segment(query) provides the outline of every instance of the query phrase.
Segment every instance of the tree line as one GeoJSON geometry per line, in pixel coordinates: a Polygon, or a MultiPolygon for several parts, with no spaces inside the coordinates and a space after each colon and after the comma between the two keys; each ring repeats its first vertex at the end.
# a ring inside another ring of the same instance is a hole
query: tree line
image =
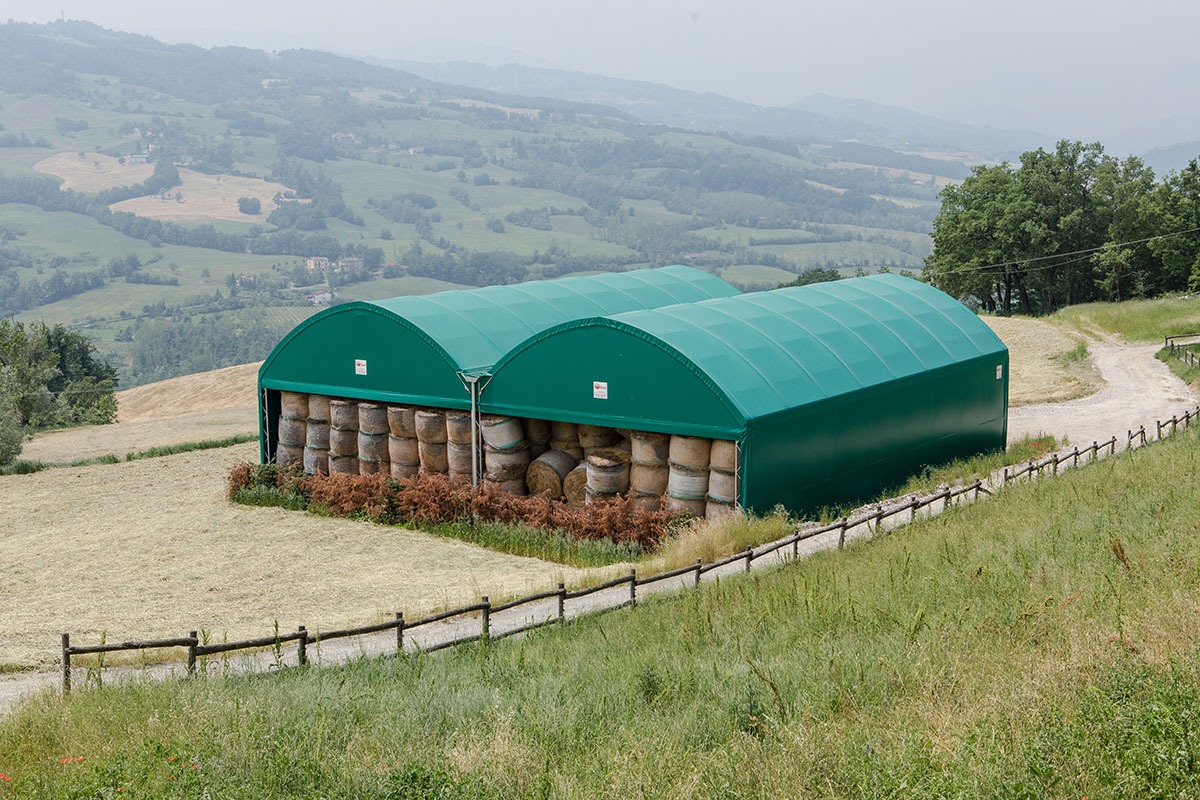
{"type": "Polygon", "coordinates": [[[1195,158],[1182,170],[1157,181],[1152,170],[1135,156],[1120,160],[1105,153],[1101,145],[1062,140],[1052,152],[1040,149],[1022,154],[1019,163],[975,167],[963,184],[946,187],[941,193],[942,206],[933,224],[933,248],[923,274],[935,286],[994,313],[1046,314],[1067,305],[1096,301],[1116,301],[1200,289],[1200,166],[1195,158]]]}

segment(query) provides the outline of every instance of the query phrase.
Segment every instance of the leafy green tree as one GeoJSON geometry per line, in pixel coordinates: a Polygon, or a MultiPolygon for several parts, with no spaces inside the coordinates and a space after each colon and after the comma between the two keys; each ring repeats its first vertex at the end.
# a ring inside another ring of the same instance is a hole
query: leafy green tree
{"type": "Polygon", "coordinates": [[[247,197],[239,197],[237,201],[239,212],[248,215],[257,215],[261,213],[261,201],[259,198],[247,197]]]}
{"type": "Polygon", "coordinates": [[[15,368],[0,365],[0,466],[7,466],[20,454],[25,435],[20,423],[16,406],[17,378],[15,368]]]}

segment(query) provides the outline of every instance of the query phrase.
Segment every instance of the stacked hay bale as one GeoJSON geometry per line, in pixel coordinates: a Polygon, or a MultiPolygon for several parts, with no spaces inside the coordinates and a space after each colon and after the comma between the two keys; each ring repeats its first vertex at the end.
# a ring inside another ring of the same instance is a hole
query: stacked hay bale
{"type": "Polygon", "coordinates": [[[457,410],[447,410],[446,415],[447,447],[448,472],[452,481],[470,483],[473,475],[472,429],[472,420],[470,412],[457,410]]]}
{"type": "Polygon", "coordinates": [[[630,486],[630,456],[622,449],[614,447],[591,447],[585,461],[586,478],[585,503],[589,504],[628,493],[630,486]]]}
{"type": "Polygon", "coordinates": [[[358,451],[358,404],[355,400],[339,399],[331,399],[329,412],[330,420],[329,443],[329,472],[354,475],[359,474],[358,451]]]}
{"type": "Polygon", "coordinates": [[[573,469],[578,466],[578,462],[569,454],[559,450],[549,450],[532,460],[526,473],[526,484],[529,494],[545,496],[555,500],[564,498],[564,482],[573,469]]]}
{"type": "Polygon", "coordinates": [[[709,476],[709,464],[712,440],[706,438],[672,435],[669,446],[669,463],[666,508],[674,512],[684,512],[699,518],[705,516],[709,476]]]}
{"type": "Polygon", "coordinates": [[[736,473],[737,459],[737,444],[733,441],[713,439],[711,445],[709,463],[709,474],[705,513],[706,518],[712,520],[717,519],[733,512],[738,493],[736,473]]]}
{"type": "Polygon", "coordinates": [[[530,463],[530,448],[524,436],[524,428],[520,418],[495,415],[483,415],[480,420],[480,428],[484,446],[484,457],[485,479],[499,486],[504,492],[516,495],[526,495],[526,473],[530,463]]]}
{"type": "Polygon", "coordinates": [[[573,469],[563,480],[563,493],[569,506],[583,506],[586,501],[587,469],[586,464],[581,463],[573,469]]]}
{"type": "Polygon", "coordinates": [[[358,443],[358,454],[360,474],[390,473],[390,460],[388,439],[389,429],[386,406],[370,403],[362,402],[358,404],[359,420],[358,443]]]}
{"type": "Polygon", "coordinates": [[[636,431],[632,431],[630,436],[631,452],[631,474],[630,479],[633,503],[636,507],[651,511],[660,510],[662,497],[666,493],[668,484],[668,464],[670,436],[664,434],[636,431]]]}
{"type": "Polygon", "coordinates": [[[417,474],[420,467],[419,443],[416,435],[415,408],[406,406],[390,406],[387,408],[389,467],[390,475],[395,478],[407,478],[417,474]]]}
{"type": "Polygon", "coordinates": [[[535,459],[552,449],[550,443],[552,430],[550,421],[533,419],[522,419],[522,425],[525,439],[529,442],[531,458],[535,459]]]}
{"type": "Polygon", "coordinates": [[[622,436],[616,429],[584,424],[579,424],[577,428],[578,439],[584,455],[584,460],[593,450],[616,447],[622,440],[622,436]]]}
{"type": "Polygon", "coordinates": [[[579,441],[579,426],[573,423],[551,421],[551,437],[549,441],[549,449],[562,451],[573,457],[578,463],[584,459],[584,452],[579,441]]]}
{"type": "Polygon", "coordinates": [[[281,412],[278,425],[278,439],[276,451],[276,460],[280,467],[286,468],[303,463],[308,410],[308,395],[294,392],[281,392],[281,412]]]}
{"type": "Polygon", "coordinates": [[[329,474],[329,438],[330,426],[329,421],[330,399],[322,395],[310,395],[308,399],[308,411],[303,462],[304,472],[311,474],[329,474]]]}
{"type": "Polygon", "coordinates": [[[440,409],[421,408],[415,411],[415,426],[421,471],[430,474],[447,474],[449,470],[447,447],[447,433],[445,412],[440,409]]]}

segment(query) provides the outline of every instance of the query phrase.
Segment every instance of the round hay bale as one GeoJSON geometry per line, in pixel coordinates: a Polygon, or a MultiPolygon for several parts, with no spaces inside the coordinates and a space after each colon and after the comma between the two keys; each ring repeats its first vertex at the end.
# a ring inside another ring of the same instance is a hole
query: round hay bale
{"type": "Polygon", "coordinates": [[[295,465],[303,465],[303,446],[298,446],[283,444],[282,443],[277,446],[276,457],[276,461],[280,468],[289,468],[295,465]]]}
{"type": "Polygon", "coordinates": [[[577,424],[573,423],[555,421],[551,421],[551,438],[558,441],[567,442],[573,441],[578,442],[579,437],[577,424]]]}
{"type": "Polygon", "coordinates": [[[708,491],[709,472],[705,470],[694,470],[675,464],[671,464],[668,473],[668,479],[667,494],[671,497],[688,500],[703,499],[708,491]]]}
{"type": "Polygon", "coordinates": [[[531,459],[535,459],[550,450],[548,443],[543,443],[529,442],[529,447],[531,459]]]}
{"type": "Polygon", "coordinates": [[[501,491],[507,494],[518,496],[525,496],[527,492],[524,478],[515,478],[502,481],[488,480],[486,482],[496,485],[501,491]]]}
{"type": "Polygon", "coordinates": [[[664,509],[672,513],[684,513],[694,517],[701,517],[705,516],[707,503],[703,497],[696,499],[692,499],[678,498],[667,495],[663,503],[664,509]]]}
{"type": "Polygon", "coordinates": [[[708,488],[707,492],[710,500],[720,503],[732,503],[737,497],[737,484],[736,477],[733,473],[717,469],[712,469],[709,474],[708,488]]]}
{"type": "Polygon", "coordinates": [[[729,503],[715,499],[710,496],[706,503],[705,518],[710,521],[713,521],[732,514],[736,511],[733,503],[729,503]]]}
{"type": "Polygon", "coordinates": [[[308,402],[308,418],[310,422],[317,422],[328,423],[330,418],[330,399],[327,395],[309,395],[308,402]]]}
{"type": "Polygon", "coordinates": [[[358,457],[362,460],[368,460],[374,462],[382,462],[386,472],[386,464],[390,460],[388,435],[386,433],[380,434],[370,434],[360,430],[358,437],[358,457]]]}
{"type": "Polygon", "coordinates": [[[405,438],[389,435],[388,444],[389,462],[412,465],[419,465],[420,460],[418,440],[414,437],[410,438],[405,438]]]}
{"type": "Polygon", "coordinates": [[[375,460],[365,459],[360,457],[358,460],[359,466],[359,475],[368,475],[383,472],[385,473],[389,472],[389,463],[386,461],[380,462],[375,460]]]}
{"type": "Polygon", "coordinates": [[[329,448],[331,456],[342,457],[356,457],[358,452],[358,431],[354,429],[345,429],[331,428],[329,435],[329,448]]]}
{"type": "Polygon", "coordinates": [[[447,447],[446,442],[428,442],[418,439],[418,445],[421,471],[427,473],[445,474],[449,471],[447,447]]]}
{"type": "Polygon", "coordinates": [[[563,481],[563,492],[568,503],[572,506],[582,506],[585,502],[585,490],[587,482],[587,472],[585,464],[580,464],[571,471],[563,481]]]}
{"type": "Polygon", "coordinates": [[[447,441],[456,444],[469,446],[471,442],[471,416],[469,411],[449,410],[445,412],[447,441]]]}
{"type": "Polygon", "coordinates": [[[673,464],[695,470],[708,470],[712,439],[677,435],[672,435],[669,446],[669,461],[673,464]]]}
{"type": "Polygon", "coordinates": [[[358,406],[357,401],[341,399],[330,399],[330,421],[331,427],[341,430],[358,430],[358,406]]]}
{"type": "Polygon", "coordinates": [[[497,451],[518,448],[524,446],[524,433],[522,424],[520,419],[515,417],[492,415],[483,415],[480,420],[481,432],[484,443],[490,448],[497,451]]]}
{"type": "Polygon", "coordinates": [[[709,460],[709,468],[713,470],[720,470],[731,474],[736,471],[737,443],[733,441],[714,439],[712,441],[709,460]]]}
{"type": "Polygon", "coordinates": [[[330,429],[328,422],[326,422],[309,419],[306,426],[306,433],[305,442],[306,446],[328,450],[329,447],[330,429]]]}
{"type": "Polygon", "coordinates": [[[536,419],[523,419],[522,424],[524,436],[531,444],[535,444],[546,446],[551,438],[551,424],[549,421],[536,419]]]}
{"type": "Polygon", "coordinates": [[[595,490],[589,486],[585,486],[585,505],[591,505],[597,503],[621,497],[619,493],[614,493],[600,492],[595,490]]]}
{"type": "Polygon", "coordinates": [[[316,475],[326,475],[329,471],[329,458],[328,447],[305,446],[303,453],[303,468],[306,473],[316,475]]]}
{"type": "Polygon", "coordinates": [[[470,479],[473,471],[472,456],[472,448],[470,443],[461,443],[450,441],[447,445],[447,454],[448,470],[451,476],[465,476],[470,479]]]}
{"type": "Polygon", "coordinates": [[[563,496],[563,482],[578,463],[572,456],[562,451],[550,450],[536,458],[530,463],[525,476],[527,487],[531,495],[546,495],[556,500],[563,496]]]}
{"type": "Polygon", "coordinates": [[[388,424],[391,435],[401,438],[417,438],[415,419],[416,408],[407,406],[388,406],[387,411],[388,424]]]}
{"type": "Polygon", "coordinates": [[[586,460],[587,476],[587,487],[598,494],[617,494],[628,491],[630,484],[630,463],[628,454],[616,448],[596,448],[589,453],[586,460]]]}
{"type": "Polygon", "coordinates": [[[612,428],[581,424],[578,428],[578,436],[581,446],[585,448],[602,448],[611,447],[621,440],[620,434],[612,428]]]}
{"type": "Polygon", "coordinates": [[[584,449],[579,445],[578,440],[566,440],[550,439],[549,446],[551,450],[556,450],[567,453],[575,459],[577,463],[583,461],[585,457],[584,449]]]}
{"type": "Polygon", "coordinates": [[[635,461],[631,464],[630,484],[632,489],[636,492],[657,497],[663,495],[667,490],[669,476],[667,467],[665,463],[650,463],[635,461]]]}
{"type": "Polygon", "coordinates": [[[278,440],[280,444],[295,447],[303,447],[306,439],[307,418],[298,418],[280,417],[278,424],[278,440]]]}
{"type": "Polygon", "coordinates": [[[386,406],[370,403],[358,403],[358,429],[366,434],[380,435],[389,433],[389,426],[386,406]]]}
{"type": "Polygon", "coordinates": [[[309,416],[309,394],[287,391],[280,391],[280,416],[306,420],[309,416]]]}
{"type": "Polygon", "coordinates": [[[416,437],[423,443],[438,444],[447,442],[447,434],[445,412],[439,409],[420,409],[415,412],[415,421],[416,437]]]}
{"type": "Polygon", "coordinates": [[[329,458],[329,470],[330,474],[336,473],[341,474],[357,475],[360,474],[358,460],[356,456],[342,456],[336,455],[331,452],[329,458]]]}
{"type": "Polygon", "coordinates": [[[527,469],[530,463],[529,447],[521,446],[514,448],[496,450],[485,448],[484,457],[486,476],[488,480],[499,483],[520,479],[524,480],[527,469]]]}
{"type": "Polygon", "coordinates": [[[670,436],[665,434],[637,431],[632,431],[630,439],[631,447],[631,454],[633,461],[648,464],[666,464],[669,454],[670,436]]]}
{"type": "Polygon", "coordinates": [[[661,494],[647,494],[636,491],[630,493],[630,503],[634,509],[655,512],[661,510],[662,498],[661,494]]]}
{"type": "Polygon", "coordinates": [[[420,466],[419,462],[413,463],[403,463],[392,461],[388,464],[391,477],[399,479],[409,478],[418,474],[420,466]]]}

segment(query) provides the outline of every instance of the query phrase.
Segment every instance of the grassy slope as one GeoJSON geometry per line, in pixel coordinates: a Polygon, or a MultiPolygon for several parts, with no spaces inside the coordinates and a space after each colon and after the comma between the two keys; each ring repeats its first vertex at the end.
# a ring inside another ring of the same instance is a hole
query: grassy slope
{"type": "Polygon", "coordinates": [[[667,600],[482,649],[267,677],[142,686],[78,693],[68,702],[30,703],[0,726],[0,771],[15,778],[2,790],[14,797],[63,797],[124,787],[127,796],[273,796],[498,797],[683,797],[878,796],[1080,797],[1190,796],[1200,778],[1197,714],[1200,674],[1196,645],[1200,581],[1200,486],[1188,479],[1199,467],[1196,434],[1187,435],[1053,480],[1013,487],[1000,499],[959,510],[877,541],[667,600]]]}

